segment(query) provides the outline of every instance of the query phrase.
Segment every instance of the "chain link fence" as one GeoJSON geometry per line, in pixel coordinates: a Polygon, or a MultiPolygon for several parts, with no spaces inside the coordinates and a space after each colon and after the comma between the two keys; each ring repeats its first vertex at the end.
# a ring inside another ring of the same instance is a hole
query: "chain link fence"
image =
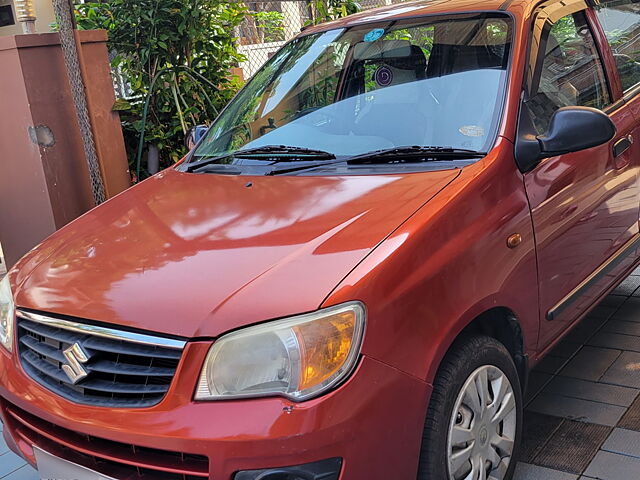
{"type": "MultiPolygon", "coordinates": [[[[289,40],[299,33],[301,29],[311,21],[314,13],[310,8],[308,0],[272,0],[270,1],[262,1],[246,2],[249,12],[242,23],[237,29],[236,34],[239,42],[238,51],[247,59],[239,65],[244,79],[248,79],[278,50],[289,40]]],[[[359,3],[363,10],[399,3],[407,0],[364,0],[359,3]]]]}
{"type": "Polygon", "coordinates": [[[96,150],[86,97],[84,82],[81,71],[77,40],[74,32],[75,26],[71,10],[72,6],[68,0],[53,0],[53,6],[58,22],[61,45],[78,121],[85,155],[88,166],[92,191],[95,203],[98,205],[106,200],[106,194],[96,150]]]}

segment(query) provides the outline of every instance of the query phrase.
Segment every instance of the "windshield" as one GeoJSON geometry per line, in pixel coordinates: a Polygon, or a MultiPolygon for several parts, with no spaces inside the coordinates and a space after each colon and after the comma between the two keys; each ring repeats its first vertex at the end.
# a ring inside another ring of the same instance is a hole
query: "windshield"
{"type": "MultiPolygon", "coordinates": [[[[337,157],[361,155],[371,151],[408,146],[441,146],[487,152],[495,142],[504,94],[511,43],[511,20],[507,15],[483,13],[479,14],[451,15],[364,25],[327,31],[300,37],[287,44],[253,77],[216,120],[190,160],[195,163],[206,157],[219,157],[242,150],[271,146],[292,146],[327,152],[337,157]]],[[[223,163],[234,163],[233,157],[223,163]]]]}

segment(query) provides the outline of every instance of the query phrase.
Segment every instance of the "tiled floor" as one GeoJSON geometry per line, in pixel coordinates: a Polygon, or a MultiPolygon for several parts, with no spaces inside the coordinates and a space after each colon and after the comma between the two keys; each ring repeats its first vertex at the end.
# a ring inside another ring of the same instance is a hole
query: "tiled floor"
{"type": "MultiPolygon", "coordinates": [[[[638,269],[582,321],[541,363],[531,375],[525,417],[524,435],[521,461],[516,471],[515,480],[640,480],[640,365],[640,269],[638,269]]],[[[0,439],[0,480],[38,480],[37,474],[21,460],[10,452],[0,439]]]]}
{"type": "Polygon", "coordinates": [[[640,364],[640,269],[638,269],[582,321],[541,363],[532,374],[526,407],[523,449],[515,480],[640,480],[640,364]]]}
{"type": "MultiPolygon", "coordinates": [[[[32,468],[25,463],[22,459],[10,452],[0,434],[0,479],[5,480],[39,480],[38,476],[32,468]]],[[[0,423],[0,430],[2,427],[2,423],[0,423]]]]}

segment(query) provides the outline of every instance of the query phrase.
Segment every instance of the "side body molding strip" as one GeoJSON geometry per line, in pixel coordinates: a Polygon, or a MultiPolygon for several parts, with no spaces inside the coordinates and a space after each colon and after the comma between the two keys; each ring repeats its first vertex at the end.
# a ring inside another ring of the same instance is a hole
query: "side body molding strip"
{"type": "Polygon", "coordinates": [[[640,247],[640,234],[637,234],[626,243],[612,256],[595,271],[575,288],[557,304],[547,312],[546,316],[547,320],[554,320],[566,309],[576,301],[605,276],[609,273],[634,251],[640,247]]]}

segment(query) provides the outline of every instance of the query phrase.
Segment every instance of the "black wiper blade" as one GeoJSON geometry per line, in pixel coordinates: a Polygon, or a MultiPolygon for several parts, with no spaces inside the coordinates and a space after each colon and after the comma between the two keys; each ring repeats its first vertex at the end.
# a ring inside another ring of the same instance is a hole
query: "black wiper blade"
{"type": "Polygon", "coordinates": [[[187,172],[193,172],[201,168],[221,161],[231,157],[253,159],[278,162],[282,161],[327,160],[332,160],[336,158],[332,153],[320,150],[299,147],[280,145],[268,145],[270,146],[259,147],[242,150],[213,157],[210,157],[188,164],[186,168],[187,172]]]}
{"type": "Polygon", "coordinates": [[[306,164],[293,167],[276,169],[272,170],[265,175],[269,176],[273,176],[284,175],[301,171],[307,170],[311,170],[317,168],[324,167],[337,164],[344,163],[344,160],[337,160],[339,161],[332,162],[328,161],[308,163],[306,164]]]}
{"type": "Polygon", "coordinates": [[[411,146],[409,147],[397,147],[374,151],[352,157],[346,160],[347,164],[355,165],[359,164],[376,163],[412,163],[425,161],[442,160],[450,160],[480,158],[486,156],[486,153],[473,150],[450,147],[436,146],[411,146]]]}
{"type": "Polygon", "coordinates": [[[318,162],[301,165],[294,167],[275,169],[266,174],[270,176],[284,175],[306,170],[310,170],[321,167],[343,163],[350,165],[385,163],[413,163],[431,160],[448,160],[478,158],[486,156],[486,153],[465,149],[461,149],[450,147],[427,147],[413,146],[411,147],[396,147],[388,149],[378,150],[349,158],[345,160],[344,158],[335,162],[318,162]]]}
{"type": "Polygon", "coordinates": [[[270,146],[259,147],[242,150],[234,153],[233,155],[238,157],[247,158],[254,155],[259,156],[266,156],[271,155],[278,156],[290,156],[294,157],[298,155],[304,158],[311,157],[316,158],[320,156],[325,157],[328,159],[335,159],[335,155],[326,151],[301,147],[278,145],[268,145],[270,146]]]}

